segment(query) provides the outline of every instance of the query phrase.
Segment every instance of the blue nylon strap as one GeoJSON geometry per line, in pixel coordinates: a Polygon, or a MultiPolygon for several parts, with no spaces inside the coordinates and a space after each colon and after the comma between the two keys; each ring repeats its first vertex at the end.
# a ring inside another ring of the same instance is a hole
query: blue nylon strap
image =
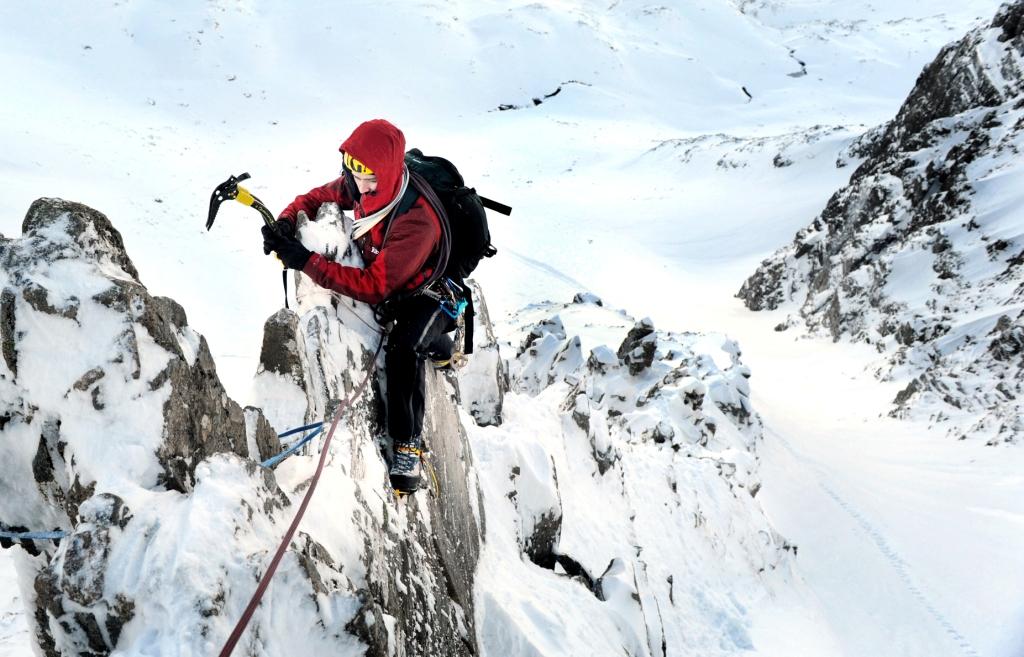
{"type": "MultiPolygon", "coordinates": [[[[312,429],[316,429],[283,452],[261,463],[262,467],[269,468],[279,463],[299,449],[323,431],[323,422],[319,422],[289,430],[277,436],[281,438],[312,429]]],[[[18,532],[0,531],[0,538],[15,540],[56,540],[68,536],[68,532],[59,530],[46,532],[18,532]]]]}
{"type": "Polygon", "coordinates": [[[261,463],[261,467],[268,468],[275,466],[289,456],[295,453],[299,449],[323,431],[322,423],[312,432],[293,445],[283,452],[261,463]]]}
{"type": "Polygon", "coordinates": [[[302,432],[313,428],[322,427],[323,421],[315,423],[292,429],[278,435],[279,438],[287,437],[287,436],[302,432]]]}

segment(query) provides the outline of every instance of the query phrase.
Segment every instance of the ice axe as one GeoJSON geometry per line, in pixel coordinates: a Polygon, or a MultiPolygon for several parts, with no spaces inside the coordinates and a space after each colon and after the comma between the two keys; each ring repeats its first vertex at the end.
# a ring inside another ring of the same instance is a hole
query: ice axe
{"type": "MultiPolygon", "coordinates": [[[[220,206],[225,200],[234,200],[247,206],[255,208],[261,215],[266,225],[272,228],[277,221],[265,204],[243,187],[239,186],[239,182],[249,179],[251,175],[246,172],[235,176],[230,176],[227,180],[216,187],[211,196],[209,207],[206,229],[210,230],[214,222],[220,206]]],[[[282,277],[285,293],[285,307],[289,308],[287,293],[287,267],[282,272],[282,277]]]]}
{"type": "Polygon", "coordinates": [[[220,205],[226,200],[234,200],[247,206],[255,208],[262,216],[267,226],[272,226],[277,221],[272,214],[260,200],[244,188],[238,185],[239,182],[249,179],[251,175],[246,172],[236,176],[231,176],[224,182],[217,186],[211,196],[206,227],[208,231],[213,224],[220,205]]]}

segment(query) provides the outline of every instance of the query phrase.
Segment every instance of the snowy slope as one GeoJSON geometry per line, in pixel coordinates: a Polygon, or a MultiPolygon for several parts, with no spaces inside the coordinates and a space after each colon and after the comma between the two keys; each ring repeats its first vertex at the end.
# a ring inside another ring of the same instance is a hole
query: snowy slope
{"type": "MultiPolygon", "coordinates": [[[[868,358],[827,382],[831,395],[803,404],[834,346],[812,341],[795,344],[769,330],[782,317],[747,321],[730,297],[756,264],[814,216],[859,163],[846,149],[857,134],[893,116],[925,63],[979,20],[989,20],[998,2],[721,2],[692,3],[422,3],[305,3],[292,9],[261,3],[138,3],[80,8],[57,3],[0,7],[5,102],[0,108],[0,233],[17,236],[21,215],[35,197],[57,195],[89,202],[116,217],[145,284],[188,307],[191,325],[206,335],[229,393],[245,403],[260,397],[250,384],[257,365],[263,320],[280,306],[279,271],[260,254],[254,212],[227,205],[211,234],[201,230],[209,190],[230,173],[251,170],[254,190],[273,208],[334,174],[339,164],[335,145],[359,120],[378,114],[396,121],[416,145],[452,156],[482,192],[516,207],[514,219],[492,222],[501,255],[479,271],[495,319],[542,299],[567,300],[580,290],[595,290],[610,304],[674,330],[724,331],[737,338],[752,369],[751,396],[767,423],[762,498],[785,536],[801,547],[795,566],[808,582],[751,610],[753,648],[760,654],[887,654],[961,654],[927,615],[885,613],[924,604],[914,598],[868,594],[904,586],[898,570],[879,556],[878,567],[860,568],[860,554],[879,548],[822,489],[790,487],[797,466],[787,461],[777,435],[829,465],[833,489],[868,521],[886,516],[887,546],[919,567],[911,574],[943,594],[925,598],[934,608],[960,607],[952,622],[985,655],[1014,655],[1020,644],[1011,592],[1021,534],[1007,530],[1023,512],[1013,495],[986,497],[987,481],[1010,493],[1020,489],[1011,462],[979,469],[963,486],[975,494],[953,554],[927,550],[932,541],[947,539],[941,514],[921,514],[935,499],[932,481],[906,487],[897,501],[850,482],[894,482],[923,467],[911,451],[900,468],[878,467],[885,452],[865,447],[854,460],[836,447],[861,444],[860,423],[883,410],[870,395],[847,433],[828,428],[868,358]],[[822,635],[812,644],[803,624],[842,638],[842,649],[822,635]],[[974,580],[965,562],[991,563],[983,579],[974,580]],[[1000,577],[1006,595],[993,596],[984,582],[1000,577]],[[439,44],[427,61],[419,44],[439,44]],[[503,103],[525,106],[516,111],[492,111],[503,103]],[[851,558],[830,561],[833,546],[851,558]],[[531,104],[562,86],[560,93],[531,108],[531,104]]],[[[945,477],[959,471],[963,454],[942,452],[934,466],[945,477]]],[[[895,431],[885,423],[864,425],[882,446],[895,431]]]]}
{"type": "MultiPolygon", "coordinates": [[[[0,10],[6,28],[4,85],[11,93],[3,107],[4,176],[0,177],[0,232],[12,233],[29,202],[45,194],[74,198],[115,216],[137,217],[138,231],[125,230],[127,246],[140,257],[141,280],[192,309],[197,328],[207,336],[231,390],[245,402],[262,320],[280,304],[273,267],[255,251],[254,212],[229,207],[208,235],[202,231],[208,193],[229,174],[251,171],[254,191],[273,208],[281,208],[293,195],[325,181],[338,169],[337,143],[360,119],[386,115],[405,130],[413,144],[452,155],[486,192],[517,207],[516,223],[496,226],[500,244],[584,276],[588,266],[528,237],[542,230],[565,231],[576,218],[590,217],[591,260],[609,255],[610,219],[627,210],[677,225],[706,221],[708,214],[760,222],[761,209],[784,203],[732,193],[738,189],[778,189],[783,178],[770,176],[719,178],[710,186],[688,172],[672,174],[657,162],[637,167],[635,159],[662,141],[719,132],[740,137],[781,135],[819,123],[864,128],[889,118],[894,96],[905,95],[919,66],[976,14],[953,1],[921,12],[901,30],[888,25],[885,13],[838,34],[826,18],[835,6],[823,3],[803,22],[766,10],[744,14],[728,1],[706,1],[653,8],[641,3],[488,4],[424,5],[417,10],[393,11],[387,3],[306,3],[292,8],[269,4],[187,3],[170,9],[159,3],[112,4],[81,15],[68,5],[8,5],[0,10]],[[863,48],[852,57],[823,56],[802,79],[787,76],[796,67],[786,44],[797,42],[863,48]],[[441,44],[427,65],[411,66],[407,54],[417,41],[441,44]],[[572,81],[542,106],[508,112],[492,111],[503,104],[526,105],[572,81]],[[519,147],[524,141],[546,144],[541,153],[519,147]],[[914,35],[911,50],[902,49],[909,30],[914,35]],[[756,94],[748,104],[743,85],[756,94]],[[906,61],[903,78],[893,72],[906,61]],[[876,80],[862,91],[861,79],[876,80]]],[[[662,244],[660,228],[638,237],[640,247],[662,244]]],[[[843,178],[833,174],[822,186],[836,188],[843,178]]],[[[601,279],[587,286],[614,287],[601,279]]],[[[858,11],[874,17],[870,4],[858,11]]]]}

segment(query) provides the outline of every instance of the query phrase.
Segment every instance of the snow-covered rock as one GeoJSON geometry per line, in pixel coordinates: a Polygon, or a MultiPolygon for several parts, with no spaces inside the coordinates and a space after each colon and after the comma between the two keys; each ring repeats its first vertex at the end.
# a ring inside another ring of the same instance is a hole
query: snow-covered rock
{"type": "MultiPolygon", "coordinates": [[[[1024,325],[1024,231],[1020,189],[1024,171],[1018,156],[1024,144],[1024,2],[1005,3],[992,21],[944,48],[922,74],[894,120],[865,134],[851,151],[854,157],[865,158],[846,187],[838,191],[812,224],[798,233],[793,243],[774,254],[746,281],[738,294],[752,310],[799,305],[799,316],[811,330],[873,343],[887,358],[878,375],[909,383],[894,401],[897,417],[927,415],[932,421],[946,422],[951,435],[1006,442],[1024,435],[1021,413],[1023,355],[1014,344],[1024,325]]],[[[797,321],[792,317],[778,328],[783,329],[797,321]]]]}
{"type": "MultiPolygon", "coordinates": [[[[34,591],[23,591],[24,598],[32,603],[38,641],[45,653],[106,653],[116,646],[126,625],[146,607],[139,598],[145,582],[119,584],[124,535],[144,543],[156,536],[160,509],[173,515],[189,506],[185,499],[198,497],[206,462],[212,455],[243,470],[247,459],[264,459],[279,449],[278,439],[256,408],[245,411],[225,395],[204,339],[188,327],[184,311],[171,299],[149,296],[124,248],[120,235],[105,216],[85,206],[57,199],[42,199],[32,204],[23,224],[23,237],[0,242],[3,364],[0,368],[0,420],[4,469],[0,482],[0,522],[3,526],[70,531],[58,549],[50,545],[34,562],[34,591]]],[[[168,517],[163,532],[175,531],[177,522],[168,517]]]]}
{"type": "Polygon", "coordinates": [[[318,450],[310,448],[269,470],[258,463],[282,449],[274,430],[331,418],[339,400],[353,396],[364,376],[370,376],[365,395],[358,397],[337,428],[317,495],[235,654],[477,654],[472,589],[483,518],[471,455],[454,402],[454,391],[443,375],[428,374],[428,489],[405,501],[394,500],[380,448],[380,388],[372,374],[379,336],[366,321],[372,312],[302,288],[300,314],[283,311],[268,319],[255,394],[269,409],[241,409],[223,391],[204,339],[188,327],[183,309],[171,300],[151,297],[140,281],[117,232],[104,215],[76,203],[44,198],[30,208],[21,238],[0,241],[0,284],[3,288],[0,517],[3,528],[60,529],[67,533],[61,541],[25,545],[36,555],[19,558],[19,581],[41,654],[212,654],[228,636],[311,482],[318,450]]]}
{"type": "MultiPolygon", "coordinates": [[[[332,493],[318,525],[329,537],[316,536],[332,557],[325,562],[314,562],[322,572],[349,572],[341,591],[324,588],[331,597],[350,601],[357,609],[344,628],[363,642],[367,655],[460,655],[476,653],[472,588],[483,517],[471,454],[456,409],[457,392],[445,376],[429,372],[424,437],[428,451],[425,490],[395,507],[380,452],[385,443],[381,380],[371,377],[368,391],[345,412],[335,451],[345,456],[337,467],[326,470],[322,486],[332,493]]],[[[373,366],[381,335],[371,307],[321,288],[301,274],[293,273],[298,312],[281,310],[266,322],[260,365],[255,379],[256,397],[278,430],[331,417],[339,399],[350,397],[373,366]]],[[[333,204],[323,205],[314,222],[299,214],[298,233],[307,246],[342,264],[362,267],[361,257],[348,238],[352,220],[333,204]]],[[[292,497],[299,498],[308,484],[312,456],[285,462],[275,471],[292,497]]],[[[378,354],[377,368],[383,369],[383,354],[378,354]]]]}
{"type": "Polygon", "coordinates": [[[505,397],[506,424],[470,429],[488,510],[487,540],[477,584],[478,626],[487,654],[553,655],[594,654],[609,655],[734,654],[752,648],[746,609],[790,577],[792,546],[776,533],[759,507],[756,446],[761,437],[761,424],[749,401],[748,368],[741,363],[739,346],[724,336],[660,332],[649,319],[636,320],[602,306],[598,298],[578,296],[572,304],[538,303],[514,315],[503,343],[511,350],[512,392],[505,397]],[[518,563],[509,554],[524,555],[518,563]]]}
{"type": "Polygon", "coordinates": [[[502,423],[502,409],[504,397],[509,388],[509,379],[507,363],[501,357],[490,316],[481,288],[475,281],[466,281],[473,296],[475,317],[474,322],[473,351],[465,367],[458,370],[458,378],[461,394],[461,403],[470,413],[479,426],[499,425],[502,423]]]}

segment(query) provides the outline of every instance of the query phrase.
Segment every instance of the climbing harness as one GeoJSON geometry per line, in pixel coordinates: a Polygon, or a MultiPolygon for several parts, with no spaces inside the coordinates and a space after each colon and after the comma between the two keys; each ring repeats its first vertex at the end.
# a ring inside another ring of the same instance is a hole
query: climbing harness
{"type": "MultiPolygon", "coordinates": [[[[317,467],[305,495],[295,516],[240,619],[220,652],[218,657],[229,657],[251,619],[279,565],[302,519],[315,490],[325,465],[330,443],[342,415],[364,392],[376,366],[368,369],[360,385],[338,407],[332,420],[323,445],[317,467]]],[[[382,339],[370,363],[375,363],[383,345],[382,339]]]]}
{"type": "MultiPolygon", "coordinates": [[[[265,225],[273,229],[277,221],[264,203],[244,188],[238,185],[239,182],[249,179],[251,175],[245,172],[236,176],[230,176],[227,180],[216,187],[211,195],[206,226],[206,230],[210,230],[213,224],[220,206],[225,200],[233,200],[255,209],[260,213],[264,221],[265,225]]],[[[282,281],[285,298],[285,309],[289,308],[287,288],[287,266],[282,271],[282,281]]]]}
{"type": "Polygon", "coordinates": [[[456,319],[461,315],[468,305],[466,288],[448,277],[444,277],[423,288],[419,293],[438,302],[443,312],[452,319],[456,319]]]}
{"type": "MultiPolygon", "coordinates": [[[[450,318],[456,321],[457,333],[462,336],[463,349],[453,354],[452,366],[459,369],[468,362],[467,356],[473,352],[473,331],[475,311],[473,307],[472,293],[464,284],[460,284],[450,277],[444,277],[424,286],[416,293],[432,299],[438,303],[442,311],[450,318]]],[[[449,364],[445,362],[441,367],[449,364]]]]}

